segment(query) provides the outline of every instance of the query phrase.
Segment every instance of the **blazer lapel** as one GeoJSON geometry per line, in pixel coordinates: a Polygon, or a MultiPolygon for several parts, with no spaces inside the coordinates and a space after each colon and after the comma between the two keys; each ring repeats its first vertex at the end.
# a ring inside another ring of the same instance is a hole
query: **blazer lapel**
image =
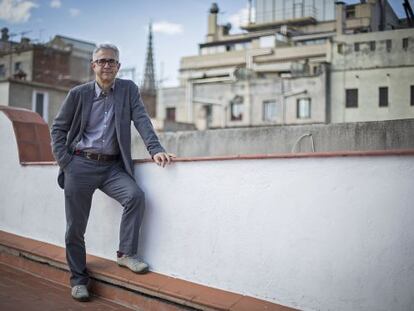
{"type": "Polygon", "coordinates": [[[85,127],[88,121],[92,106],[94,95],[94,82],[90,82],[92,83],[88,84],[86,90],[82,93],[81,97],[82,109],[82,116],[81,120],[80,133],[83,133],[85,127]]]}

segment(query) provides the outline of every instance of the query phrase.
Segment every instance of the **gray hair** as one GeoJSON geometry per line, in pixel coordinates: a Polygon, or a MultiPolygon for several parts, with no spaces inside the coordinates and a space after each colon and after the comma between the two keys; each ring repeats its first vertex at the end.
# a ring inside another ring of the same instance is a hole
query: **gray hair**
{"type": "Polygon", "coordinates": [[[114,44],[108,43],[103,43],[97,45],[93,52],[92,59],[94,62],[96,59],[96,54],[101,50],[112,50],[114,53],[117,61],[118,60],[119,62],[119,50],[114,44]]]}

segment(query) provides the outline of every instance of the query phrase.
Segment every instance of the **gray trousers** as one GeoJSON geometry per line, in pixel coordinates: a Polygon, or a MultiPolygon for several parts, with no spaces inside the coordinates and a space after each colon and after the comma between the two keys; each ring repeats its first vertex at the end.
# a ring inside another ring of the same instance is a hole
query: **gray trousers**
{"type": "Polygon", "coordinates": [[[145,208],[145,197],[143,192],[136,183],[124,170],[121,162],[105,162],[92,160],[74,155],[70,163],[64,168],[65,178],[65,185],[64,189],[65,197],[65,208],[67,225],[65,238],[66,248],[66,257],[71,273],[71,277],[70,282],[72,286],[89,283],[89,276],[86,267],[86,254],[84,236],[90,212],[92,197],[95,190],[99,189],[119,202],[124,208],[121,221],[119,251],[127,255],[136,255],[138,247],[139,232],[145,208]]]}

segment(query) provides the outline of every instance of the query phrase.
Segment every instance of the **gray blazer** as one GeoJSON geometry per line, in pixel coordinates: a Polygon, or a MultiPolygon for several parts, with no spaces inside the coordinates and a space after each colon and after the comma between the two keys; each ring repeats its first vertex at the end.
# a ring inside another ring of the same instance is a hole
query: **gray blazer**
{"type": "MultiPolygon", "coordinates": [[[[153,156],[159,152],[165,152],[158,139],[141,99],[138,88],[132,81],[128,80],[116,79],[114,88],[115,108],[114,112],[116,133],[122,159],[126,172],[134,178],[131,154],[131,120],[144,142],[150,155],[153,156]]],[[[63,168],[71,161],[76,144],[80,141],[91,111],[94,94],[94,80],[83,85],[77,86],[70,90],[54,120],[51,131],[52,145],[52,150],[55,158],[60,168],[58,178],[58,183],[61,188],[64,188],[64,179],[63,168]]]]}

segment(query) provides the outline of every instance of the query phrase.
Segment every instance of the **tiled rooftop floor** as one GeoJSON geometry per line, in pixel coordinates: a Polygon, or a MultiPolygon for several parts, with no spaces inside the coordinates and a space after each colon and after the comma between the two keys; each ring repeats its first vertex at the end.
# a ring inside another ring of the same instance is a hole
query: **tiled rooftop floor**
{"type": "MultiPolygon", "coordinates": [[[[143,275],[134,274],[127,269],[118,267],[113,261],[87,254],[87,265],[92,277],[92,290],[96,295],[140,310],[151,311],[175,311],[200,309],[205,310],[250,311],[293,311],[294,309],[243,295],[205,286],[153,272],[143,275]]],[[[69,273],[66,265],[65,250],[58,246],[5,232],[0,230],[0,263],[41,276],[45,280],[50,280],[67,287],[65,296],[71,300],[69,292],[69,273]]],[[[0,302],[0,311],[4,310],[0,302]]],[[[0,280],[0,292],[2,289],[2,284],[0,280]]],[[[0,279],[4,276],[0,275],[0,279]]]]}
{"type": "Polygon", "coordinates": [[[29,310],[32,311],[46,311],[51,310],[56,311],[63,310],[67,311],[71,310],[112,311],[116,310],[123,311],[128,311],[133,310],[93,296],[91,301],[86,303],[77,302],[71,298],[69,288],[36,277],[24,272],[12,268],[0,263],[0,310],[15,311],[29,310]]]}

